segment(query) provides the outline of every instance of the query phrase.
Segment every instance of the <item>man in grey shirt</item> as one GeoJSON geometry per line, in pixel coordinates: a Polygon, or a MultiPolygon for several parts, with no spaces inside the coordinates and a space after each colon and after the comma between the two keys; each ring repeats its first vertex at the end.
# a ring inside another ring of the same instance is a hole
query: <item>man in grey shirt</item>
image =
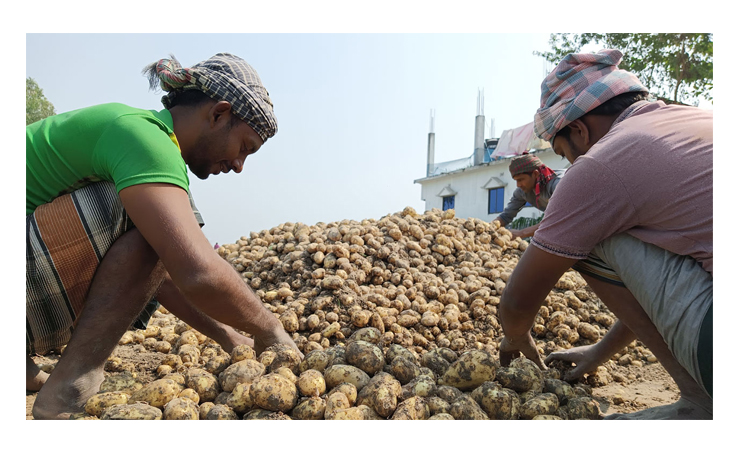
{"type": "MultiPolygon", "coordinates": [[[[510,224],[522,208],[528,203],[540,210],[545,211],[551,197],[564,172],[565,171],[554,171],[544,165],[540,159],[533,155],[526,153],[512,160],[509,168],[512,178],[517,182],[517,188],[513,193],[512,197],[502,212],[496,219],[504,226],[510,224]]],[[[539,226],[539,224],[519,230],[510,230],[514,238],[522,238],[531,237],[539,226]]]]}

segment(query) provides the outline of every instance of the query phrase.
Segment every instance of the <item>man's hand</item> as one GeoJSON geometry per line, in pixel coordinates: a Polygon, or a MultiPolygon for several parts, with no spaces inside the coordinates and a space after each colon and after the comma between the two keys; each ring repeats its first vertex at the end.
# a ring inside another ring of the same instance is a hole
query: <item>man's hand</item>
{"type": "Polygon", "coordinates": [[[513,239],[518,238],[522,238],[522,239],[526,237],[522,230],[508,229],[509,232],[510,230],[513,239]]]}
{"type": "Polygon", "coordinates": [[[500,356],[500,362],[502,366],[507,366],[514,359],[520,356],[521,353],[536,364],[540,369],[545,370],[547,368],[542,361],[535,343],[529,331],[525,335],[515,338],[504,337],[500,344],[499,350],[500,356]]]}
{"type": "Polygon", "coordinates": [[[602,362],[599,357],[594,344],[586,346],[576,347],[552,353],[545,359],[545,363],[550,363],[553,361],[564,361],[574,363],[576,367],[564,374],[564,381],[570,381],[578,379],[586,374],[595,372],[602,362]]]}
{"type": "Polygon", "coordinates": [[[254,336],[255,345],[254,350],[258,355],[274,344],[283,344],[291,347],[296,350],[300,358],[304,358],[304,354],[299,349],[291,338],[282,327],[281,327],[274,330],[274,332],[264,336],[254,336]]]}

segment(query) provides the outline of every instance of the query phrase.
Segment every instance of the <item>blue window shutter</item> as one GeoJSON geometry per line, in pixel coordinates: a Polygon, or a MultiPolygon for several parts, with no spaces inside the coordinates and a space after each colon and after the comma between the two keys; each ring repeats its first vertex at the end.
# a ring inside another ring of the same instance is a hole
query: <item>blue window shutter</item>
{"type": "Polygon", "coordinates": [[[443,197],[443,210],[455,209],[454,208],[455,200],[455,196],[446,196],[448,197],[443,197]]]}
{"type": "Polygon", "coordinates": [[[503,211],[504,203],[504,188],[489,189],[489,201],[488,214],[492,214],[499,213],[503,211]]]}

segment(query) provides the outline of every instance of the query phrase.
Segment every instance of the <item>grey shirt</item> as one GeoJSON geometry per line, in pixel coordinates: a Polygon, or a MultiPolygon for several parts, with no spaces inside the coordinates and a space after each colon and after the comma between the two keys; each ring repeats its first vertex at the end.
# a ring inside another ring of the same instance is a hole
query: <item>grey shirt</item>
{"type": "Polygon", "coordinates": [[[566,171],[560,170],[555,170],[556,177],[542,187],[539,197],[538,204],[536,204],[536,197],[533,190],[527,194],[522,189],[518,188],[514,191],[512,197],[498,218],[503,221],[506,225],[512,222],[518,213],[524,206],[527,202],[541,211],[545,211],[552,195],[557,185],[566,171]]]}

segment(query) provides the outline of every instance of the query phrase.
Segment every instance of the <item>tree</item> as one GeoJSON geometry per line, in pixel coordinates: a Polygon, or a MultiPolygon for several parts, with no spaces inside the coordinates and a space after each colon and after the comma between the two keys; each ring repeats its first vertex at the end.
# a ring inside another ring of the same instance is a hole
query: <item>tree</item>
{"type": "Polygon", "coordinates": [[[29,77],[26,80],[26,123],[27,125],[52,115],[56,114],[54,106],[44,95],[42,90],[33,78],[29,77]]]}
{"type": "Polygon", "coordinates": [[[600,34],[594,33],[572,34],[568,33],[550,34],[549,43],[552,51],[533,53],[556,65],[569,53],[578,53],[586,45],[596,45],[600,48],[619,49],[623,54],[623,60],[619,67],[634,73],[653,95],[671,102],[698,104],[699,99],[703,98],[713,103],[712,91],[713,85],[713,47],[712,34],[680,33],[675,34],[623,33],[600,34]]]}

